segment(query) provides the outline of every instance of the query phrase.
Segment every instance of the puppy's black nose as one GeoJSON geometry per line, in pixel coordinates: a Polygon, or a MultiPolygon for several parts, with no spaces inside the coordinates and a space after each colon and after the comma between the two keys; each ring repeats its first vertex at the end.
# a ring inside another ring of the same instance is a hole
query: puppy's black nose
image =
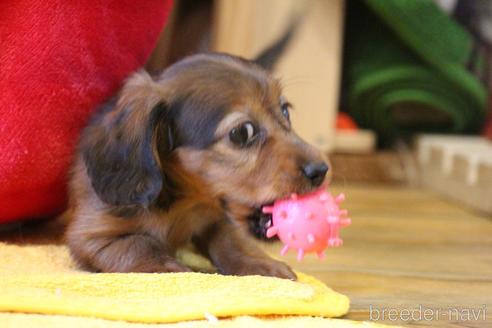
{"type": "Polygon", "coordinates": [[[311,181],[312,185],[317,186],[321,185],[324,180],[326,174],[328,170],[328,167],[326,163],[322,162],[308,162],[302,166],[302,171],[305,176],[311,181]]]}

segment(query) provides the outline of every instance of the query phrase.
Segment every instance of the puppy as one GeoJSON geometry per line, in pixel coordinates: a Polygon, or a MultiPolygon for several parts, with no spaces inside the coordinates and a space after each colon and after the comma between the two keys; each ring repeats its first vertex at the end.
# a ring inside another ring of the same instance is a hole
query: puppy
{"type": "Polygon", "coordinates": [[[191,270],[174,258],[176,249],[190,242],[215,265],[220,273],[231,275],[261,275],[295,279],[296,275],[287,265],[271,258],[260,249],[245,230],[246,218],[263,205],[293,193],[305,193],[321,185],[329,168],[320,152],[300,139],[291,128],[289,117],[289,104],[282,94],[279,82],[253,63],[240,58],[223,54],[200,54],[183,59],[155,78],[140,70],[128,79],[116,98],[104,105],[82,134],[72,173],[70,185],[69,223],[66,233],[66,239],[72,255],[81,266],[89,270],[107,272],[178,272],[191,270]]]}

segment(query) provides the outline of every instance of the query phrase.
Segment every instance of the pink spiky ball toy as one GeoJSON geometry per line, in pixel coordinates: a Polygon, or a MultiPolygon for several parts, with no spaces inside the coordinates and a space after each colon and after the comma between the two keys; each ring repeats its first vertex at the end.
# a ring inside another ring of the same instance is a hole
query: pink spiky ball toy
{"type": "Polygon", "coordinates": [[[324,250],[328,247],[336,247],[341,246],[343,242],[339,235],[340,228],[351,224],[351,219],[347,217],[348,211],[340,208],[339,205],[345,198],[344,193],[334,197],[327,191],[324,186],[310,193],[302,195],[292,194],[289,198],[275,201],[273,206],[267,206],[263,207],[263,213],[267,213],[272,215],[272,219],[269,223],[266,235],[269,239],[277,235],[284,245],[281,251],[281,255],[285,255],[290,248],[298,250],[297,260],[301,261],[306,253],[311,252],[315,252],[320,259],[324,258],[324,250]]]}

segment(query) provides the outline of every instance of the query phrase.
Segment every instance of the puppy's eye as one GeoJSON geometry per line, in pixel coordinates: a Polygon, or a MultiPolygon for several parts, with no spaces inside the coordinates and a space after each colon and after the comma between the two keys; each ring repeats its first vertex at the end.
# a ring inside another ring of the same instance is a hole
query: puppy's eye
{"type": "Polygon", "coordinates": [[[238,146],[243,147],[251,145],[256,138],[257,132],[255,125],[251,122],[246,122],[232,129],[229,133],[229,138],[232,143],[238,146]]]}
{"type": "Polygon", "coordinates": [[[284,117],[290,122],[290,116],[289,109],[293,106],[288,102],[286,102],[281,104],[281,111],[284,117]]]}

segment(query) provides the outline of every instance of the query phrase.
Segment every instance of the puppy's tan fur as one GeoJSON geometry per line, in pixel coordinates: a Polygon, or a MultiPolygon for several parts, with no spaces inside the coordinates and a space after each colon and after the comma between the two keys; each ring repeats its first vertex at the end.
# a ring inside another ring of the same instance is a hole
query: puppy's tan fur
{"type": "Polygon", "coordinates": [[[189,269],[174,258],[176,249],[191,241],[197,246],[198,250],[211,259],[221,273],[241,275],[258,274],[295,279],[295,275],[288,266],[267,256],[244,231],[242,224],[254,209],[293,192],[307,192],[315,187],[303,175],[299,167],[305,161],[323,161],[322,155],[295,134],[279,108],[282,95],[279,82],[253,64],[239,58],[220,54],[194,55],[172,66],[156,79],[140,71],[128,79],[114,102],[106,105],[83,133],[73,169],[70,185],[70,206],[67,213],[71,220],[65,235],[72,254],[84,268],[96,271],[113,272],[155,272],[188,271],[189,269]],[[229,132],[245,122],[254,122],[258,128],[258,141],[253,145],[241,148],[231,143],[229,132]]]}

